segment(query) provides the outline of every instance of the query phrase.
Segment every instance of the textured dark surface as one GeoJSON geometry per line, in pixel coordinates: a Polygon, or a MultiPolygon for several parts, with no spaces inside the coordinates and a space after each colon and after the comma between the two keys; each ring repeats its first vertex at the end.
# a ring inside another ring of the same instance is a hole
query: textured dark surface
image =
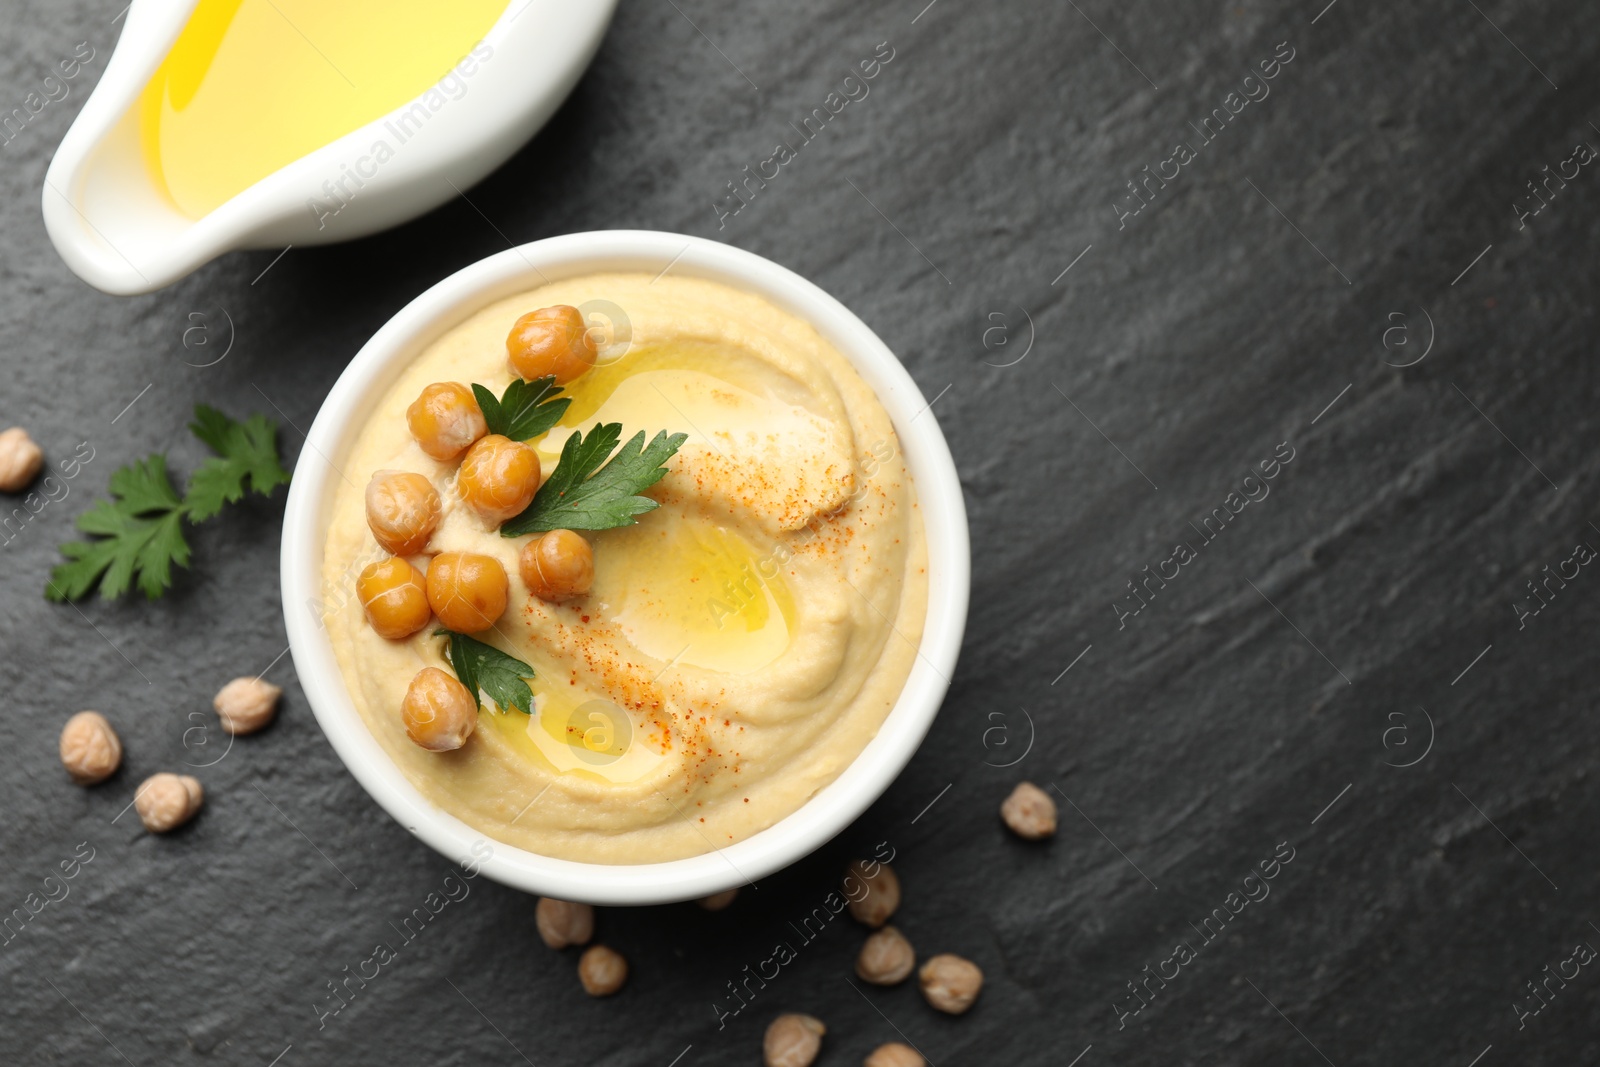
{"type": "Polygon", "coordinates": [[[807,1010],[829,1025],[823,1063],[851,1064],[900,1031],[938,1063],[1116,1064],[1594,1063],[1600,970],[1589,964],[1518,1027],[1527,983],[1600,936],[1594,904],[1593,637],[1600,576],[1585,568],[1519,629],[1527,579],[1599,540],[1594,306],[1600,175],[1589,165],[1520,229],[1514,199],[1596,132],[1600,17],[1592,6],[1523,0],[1173,4],[792,3],[626,0],[594,67],[549,128],[470,198],[389,233],[337,248],[276,253],[236,254],[151,297],[112,299],[78,283],[48,246],[37,207],[45,164],[115,43],[117,2],[7,5],[0,110],[10,111],[82,40],[99,58],[0,152],[0,423],[26,425],[57,461],[88,440],[96,459],[3,549],[0,911],[10,912],[85,840],[95,857],[0,955],[0,1057],[9,1063],[452,1064],[758,1063],[762,1028],[780,1010],[807,1010]],[[592,1002],[533,931],[532,900],[479,879],[323,1029],[316,1006],[448,873],[447,864],[388,819],[344,771],[312,720],[284,651],[276,559],[282,496],[238,508],[196,535],[194,564],[165,601],[47,605],[39,594],[59,543],[119,462],[162,449],[184,475],[203,457],[183,426],[196,400],[307,425],[345,362],[387,317],[430,283],[512,242],[608,226],[707,234],[776,259],[837,294],[883,336],[934,402],[967,488],[975,557],[972,617],[959,671],[933,735],[887,796],[841,838],[714,916],[689,905],[601,913],[601,938],[629,956],[634,976],[618,998],[592,1002]],[[714,1004],[833,888],[845,861],[889,841],[907,892],[897,922],[921,952],[958,951],[986,970],[983,998],[965,1018],[937,1016],[911,986],[863,992],[847,984],[862,930],[840,917],[720,1030],[714,1004]],[[216,758],[184,743],[222,681],[269,666],[286,693],[279,723],[201,771],[208,804],[192,828],[160,839],[119,814],[144,774],[216,758]],[[896,58],[765,190],[719,231],[713,204],[884,40],[896,58]],[[1117,225],[1129,178],[1160,160],[1285,40],[1295,58],[1141,213],[1117,225]],[[1295,459],[1121,629],[1119,599],[1285,441],[1295,459]],[[1295,858],[1140,1014],[1125,984],[1163,959],[1286,841],[1295,858]],[[110,714],[128,747],[122,774],[92,791],[69,785],[55,759],[58,728],[81,706],[110,714]],[[1023,777],[1062,791],[1060,834],[1043,846],[1010,839],[995,808],[1023,777]],[[195,312],[216,327],[224,309],[237,327],[232,353],[213,367],[181,342],[195,312]]]}

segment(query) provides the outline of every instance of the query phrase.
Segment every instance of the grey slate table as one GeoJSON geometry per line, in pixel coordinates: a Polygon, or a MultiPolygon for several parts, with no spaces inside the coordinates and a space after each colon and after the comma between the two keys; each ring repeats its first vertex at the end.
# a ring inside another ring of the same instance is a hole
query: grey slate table
{"type": "Polygon", "coordinates": [[[1057,3],[625,1],[595,65],[554,122],[506,166],[459,201],[392,232],[341,247],[232,255],[157,295],[112,299],[77,282],[47,245],[37,204],[45,165],[117,39],[116,1],[6,5],[0,112],[19,105],[80,41],[98,58],[0,150],[0,423],[26,425],[56,460],[88,440],[95,460],[0,553],[6,735],[0,746],[0,914],[19,906],[84,841],[94,858],[0,953],[0,1060],[21,1064],[755,1064],[764,1027],[779,1010],[810,1011],[829,1025],[822,1063],[848,1064],[901,1035],[944,1064],[1568,1064],[1596,1062],[1596,924],[1594,724],[1600,579],[1575,547],[1599,545],[1594,299],[1600,175],[1573,147],[1600,144],[1600,11],[1533,0],[1057,3]],[[183,427],[195,401],[280,418],[291,458],[327,389],[366,337],[426,285],[515,241],[609,226],[710,235],[790,265],[847,302],[899,353],[929,398],[956,455],[971,510],[975,595],[961,665],[933,735],[889,793],[839,839],[713,916],[690,905],[601,912],[599,935],[633,963],[624,993],[593,1002],[534,933],[531,900],[480,878],[334,1016],[328,991],[449,873],[446,863],[385,816],[342,768],[312,720],[287,657],[276,575],[282,496],[240,507],[196,534],[194,564],[164,601],[47,605],[39,594],[59,544],[119,463],[162,449],[185,475],[204,455],[183,427]],[[921,951],[966,954],[988,975],[981,1001],[962,1019],[936,1015],[914,990],[852,987],[860,928],[835,919],[735,1015],[729,991],[820,903],[849,859],[888,841],[907,892],[896,922],[921,951]],[[196,760],[184,740],[222,681],[267,667],[286,691],[279,723],[201,772],[209,800],[190,829],[157,839],[119,812],[144,774],[196,760]],[[83,706],[112,714],[128,746],[120,777],[91,791],[69,785],[54,757],[60,723],[83,706]],[[735,214],[717,219],[730,182],[762,164],[882,41],[895,57],[735,214]],[[1041,846],[1008,837],[995,809],[1022,778],[1059,790],[1060,833],[1041,846]],[[183,332],[228,314],[237,332],[229,357],[206,368],[183,332]]]}

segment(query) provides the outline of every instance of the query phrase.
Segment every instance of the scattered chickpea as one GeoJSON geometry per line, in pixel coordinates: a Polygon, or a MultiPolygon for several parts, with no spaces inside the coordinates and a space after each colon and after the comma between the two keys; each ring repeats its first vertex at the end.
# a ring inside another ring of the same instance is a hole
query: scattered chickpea
{"type": "Polygon", "coordinates": [[[1057,810],[1055,802],[1047,793],[1031,783],[1025,781],[1018,784],[1002,804],[1000,809],[1003,820],[1010,830],[1026,840],[1039,840],[1052,836],[1057,829],[1057,810]]]}
{"type": "Polygon", "coordinates": [[[738,894],[738,889],[734,888],[701,899],[697,902],[701,908],[709,912],[718,912],[730,906],[738,894]]]}
{"type": "Polygon", "coordinates": [[[411,683],[401,706],[402,720],[408,736],[421,747],[434,751],[448,751],[460,748],[472,734],[477,724],[477,705],[474,697],[463,684],[442,670],[430,667],[419,671],[411,683]]]}
{"type": "Polygon", "coordinates": [[[536,906],[535,915],[537,929],[541,938],[548,947],[558,950],[573,945],[585,945],[592,939],[594,928],[594,909],[588,904],[569,902],[541,896],[536,906]]]}
{"type": "Polygon", "coordinates": [[[926,1061],[922,1055],[913,1048],[905,1044],[895,1042],[880,1046],[871,1053],[864,1062],[864,1067],[926,1067],[926,1061]]]}
{"type": "Polygon", "coordinates": [[[434,613],[448,629],[463,633],[475,633],[491,627],[506,609],[509,591],[508,581],[503,565],[493,557],[469,553],[451,552],[438,554],[431,560],[426,576],[427,598],[434,613]]]}
{"type": "Polygon", "coordinates": [[[73,715],[65,725],[60,736],[59,749],[61,761],[73,780],[82,785],[92,785],[105,780],[118,770],[122,757],[121,741],[110,723],[98,712],[85,710],[73,715]]]}
{"type": "Polygon", "coordinates": [[[554,530],[526,543],[519,558],[519,571],[525,583],[538,599],[555,602],[586,594],[591,590],[594,573],[593,549],[582,536],[570,530],[554,530]]]}
{"type": "Polygon", "coordinates": [[[186,823],[198,812],[203,800],[203,790],[198,780],[191,776],[180,776],[166,771],[150,777],[139,787],[134,799],[134,805],[145,827],[151,832],[164,833],[171,831],[186,823]]]}
{"type": "Polygon", "coordinates": [[[442,462],[453,461],[488,432],[486,421],[472,392],[464,385],[454,382],[442,382],[428,385],[406,411],[408,428],[421,449],[431,457],[442,462]]]}
{"type": "Polygon", "coordinates": [[[899,984],[910,975],[915,965],[915,952],[909,941],[894,926],[885,926],[868,937],[857,957],[855,968],[858,976],[869,983],[886,986],[899,984]]]}
{"type": "Polygon", "coordinates": [[[528,445],[497,434],[489,434],[473,444],[464,457],[459,470],[457,487],[462,500],[470,506],[491,526],[496,526],[526,509],[540,486],[541,465],[536,451],[528,445]]]}
{"type": "Polygon", "coordinates": [[[763,1051],[766,1067],[809,1067],[817,1057],[826,1027],[820,1020],[805,1014],[784,1014],[777,1017],[769,1026],[764,1036],[763,1051]]]}
{"type": "Polygon", "coordinates": [[[432,614],[427,595],[425,575],[402,557],[390,557],[367,566],[357,579],[356,588],[359,601],[373,630],[386,639],[400,641],[427,626],[432,614]]]}
{"type": "Polygon", "coordinates": [[[847,870],[844,887],[852,917],[870,927],[877,928],[883,926],[900,904],[901,892],[897,876],[887,864],[857,860],[847,870]],[[865,892],[858,897],[851,884],[853,880],[865,886],[865,892]],[[869,877],[869,867],[876,867],[876,873],[869,877]]]}
{"type": "Polygon", "coordinates": [[[618,991],[627,979],[628,971],[626,960],[617,952],[603,945],[596,945],[587,949],[580,958],[578,968],[580,981],[588,994],[595,997],[608,996],[618,991]]]}
{"type": "Polygon", "coordinates": [[[925,998],[933,1008],[951,1014],[962,1014],[972,1006],[982,988],[983,974],[977,966],[964,958],[951,954],[942,954],[933,957],[924,963],[919,972],[919,982],[925,998]]]}
{"type": "Polygon", "coordinates": [[[574,380],[593,367],[597,357],[596,346],[581,312],[573,306],[559,305],[537,310],[518,318],[507,338],[507,349],[511,369],[526,381],[554,375],[558,384],[564,385],[574,380]]]}
{"type": "Polygon", "coordinates": [[[389,470],[374,472],[365,493],[365,506],[368,525],[380,546],[395,556],[413,556],[424,550],[438,525],[442,508],[439,495],[427,478],[418,473],[389,470]]]}
{"type": "Polygon", "coordinates": [[[213,703],[225,731],[233,735],[247,735],[262,729],[274,719],[277,709],[277,702],[282,692],[281,687],[263,681],[258,677],[239,677],[230,682],[217,693],[213,703]]]}
{"type": "Polygon", "coordinates": [[[0,491],[17,494],[27,487],[37,475],[43,463],[43,452],[23,428],[13,427],[0,433],[0,491]]]}

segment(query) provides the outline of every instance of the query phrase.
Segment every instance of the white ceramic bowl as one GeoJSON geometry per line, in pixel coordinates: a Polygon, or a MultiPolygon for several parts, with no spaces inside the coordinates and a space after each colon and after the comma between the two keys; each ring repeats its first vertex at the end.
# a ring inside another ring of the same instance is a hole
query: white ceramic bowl
{"type": "Polygon", "coordinates": [[[749,882],[786,866],[833,838],[880,796],[909,760],[933,722],[954,670],[966,620],[970,580],[968,531],[962,493],[947,444],[926,401],[898,359],[866,325],[833,297],[792,272],[754,254],[701,238],[650,231],[599,231],[551,238],[508,250],[460,270],[411,301],[367,342],[336,383],[312,426],[296,466],[286,509],[280,574],[288,635],[299,679],[321,727],[356,780],[401,824],[453,862],[483,851],[484,834],[426,801],[384,753],[351,701],[320,618],[324,541],[339,473],[368,410],[427,345],[485,305],[552,280],[603,271],[639,271],[705,278],[753,293],[813,324],[857,369],[892,417],[916,487],[928,544],[929,603],[920,652],[899,699],[878,734],[840,776],[793,814],[748,839],[708,854],[666,862],[631,865],[594,864],[545,857],[489,839],[493,852],[480,868],[491,878],[529,892],[598,904],[642,905],[701,897],[749,882]]]}

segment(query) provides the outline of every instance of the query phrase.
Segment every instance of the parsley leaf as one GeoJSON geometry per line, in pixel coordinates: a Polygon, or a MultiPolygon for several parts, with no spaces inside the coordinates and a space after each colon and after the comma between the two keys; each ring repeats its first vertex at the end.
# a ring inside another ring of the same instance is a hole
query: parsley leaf
{"type": "Polygon", "coordinates": [[[482,707],[482,694],[487,694],[503,713],[513,708],[526,714],[532,714],[532,692],[525,680],[533,678],[535,673],[531,666],[487,644],[467,635],[441,628],[433,632],[435,636],[445,636],[449,638],[448,655],[457,676],[473,695],[478,707],[482,707]]]}
{"type": "Polygon", "coordinates": [[[68,561],[53,568],[45,596],[56,601],[81,598],[98,585],[101,596],[112,600],[126,592],[135,579],[147,598],[155,598],[171,586],[171,564],[187,567],[190,552],[181,524],[183,505],[169,481],[164,455],[156,454],[113,473],[108,487],[114,499],[100,503],[77,519],[78,529],[102,539],[68,543],[61,548],[68,561]]]}
{"type": "Polygon", "coordinates": [[[184,508],[192,520],[200,521],[218,514],[226,503],[237,502],[244,495],[246,484],[257,493],[268,496],[276,486],[289,483],[289,475],[279,463],[276,441],[276,427],[262,415],[254,415],[242,422],[237,422],[216,409],[197,404],[194,421],[188,425],[191,431],[218,454],[216,458],[209,459],[190,476],[184,508]]]}
{"type": "Polygon", "coordinates": [[[248,488],[264,496],[290,479],[277,457],[276,426],[259,414],[239,423],[213,408],[197,405],[191,431],[217,453],[190,476],[186,495],[180,499],[169,478],[165,456],[157,453],[114,472],[109,481],[110,500],[101,501],[77,519],[77,529],[96,538],[61,545],[66,561],[56,566],[47,581],[46,598],[55,601],[79,599],[97,588],[103,598],[116,599],[135,585],[152,600],[172,587],[172,566],[187,567],[191,557],[183,523],[200,521],[218,514],[226,503],[238,501],[248,488]]]}
{"type": "Polygon", "coordinates": [[[666,472],[664,464],[681,446],[688,435],[659,432],[645,445],[645,432],[639,432],[611,456],[621,436],[622,424],[614,423],[593,426],[587,437],[575,432],[567,440],[558,463],[527,509],[501,526],[501,534],[509,537],[558,529],[597,530],[633,525],[637,516],[659,507],[658,502],[636,494],[659,481],[666,472]]]}
{"type": "Polygon", "coordinates": [[[519,379],[512,381],[498,401],[488,388],[475,383],[471,386],[490,433],[502,435],[516,441],[528,441],[545,433],[559,421],[571,403],[570,398],[549,399],[562,391],[551,375],[529,382],[519,379]]]}

